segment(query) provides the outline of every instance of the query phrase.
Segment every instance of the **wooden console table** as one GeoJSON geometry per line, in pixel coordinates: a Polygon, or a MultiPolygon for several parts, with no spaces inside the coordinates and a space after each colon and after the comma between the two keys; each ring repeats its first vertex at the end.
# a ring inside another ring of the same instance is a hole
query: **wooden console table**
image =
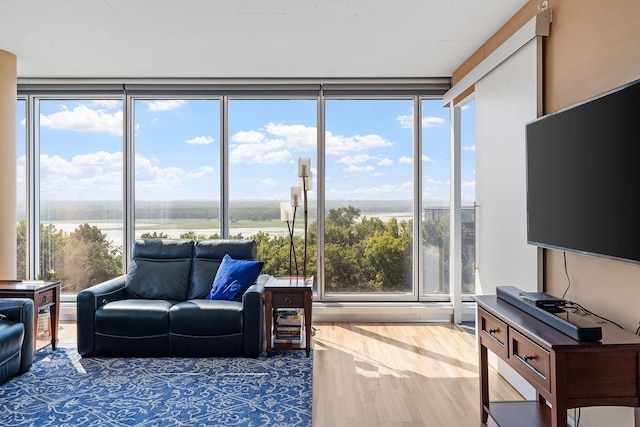
{"type": "Polygon", "coordinates": [[[620,406],[635,407],[635,426],[640,427],[640,341],[640,337],[605,321],[598,322],[602,328],[603,339],[597,342],[583,342],[575,340],[494,295],[474,297],[478,305],[476,326],[479,339],[480,397],[481,422],[484,426],[490,416],[501,426],[547,426],[558,427],[567,425],[567,409],[595,406],[620,406]],[[535,388],[538,397],[538,401],[500,402],[489,402],[488,364],[487,349],[491,351],[510,366],[535,388]]]}
{"type": "Polygon", "coordinates": [[[0,298],[28,298],[33,300],[34,304],[34,328],[33,344],[34,352],[50,345],[55,351],[58,341],[58,330],[61,281],[0,281],[0,298]],[[49,309],[50,321],[51,319],[50,335],[51,341],[39,347],[37,347],[38,319],[39,312],[49,309]]]}
{"type": "Polygon", "coordinates": [[[310,355],[312,323],[312,281],[309,277],[306,281],[301,277],[271,277],[265,285],[264,292],[265,314],[266,344],[266,351],[269,355],[274,348],[283,349],[296,349],[305,350],[307,358],[310,355]],[[273,326],[274,310],[279,308],[299,308],[303,309],[304,315],[304,337],[299,344],[272,344],[273,340],[273,326]]]}

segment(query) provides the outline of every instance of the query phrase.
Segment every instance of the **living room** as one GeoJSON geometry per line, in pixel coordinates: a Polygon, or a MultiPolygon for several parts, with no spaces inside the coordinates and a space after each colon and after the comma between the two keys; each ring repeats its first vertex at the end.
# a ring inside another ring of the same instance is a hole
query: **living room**
{"type": "MultiPolygon", "coordinates": [[[[313,231],[326,230],[329,209],[341,209],[340,200],[330,198],[356,184],[347,179],[326,180],[331,171],[324,159],[333,150],[323,131],[333,132],[334,136],[348,136],[347,130],[337,132],[340,116],[357,118],[365,114],[357,108],[339,110],[342,101],[380,100],[389,95],[400,97],[411,94],[400,107],[404,113],[393,113],[394,117],[411,114],[412,108],[424,112],[436,104],[447,113],[443,116],[450,124],[462,119],[464,127],[466,106],[471,101],[475,104],[475,190],[476,224],[474,293],[463,292],[461,272],[448,275],[446,291],[426,293],[417,279],[424,274],[417,265],[422,257],[418,248],[412,252],[408,267],[412,272],[401,289],[380,292],[355,288],[360,282],[351,284],[352,288],[331,288],[331,274],[335,274],[327,257],[323,265],[321,255],[330,255],[317,234],[314,243],[321,247],[310,262],[320,283],[314,294],[314,327],[317,328],[316,354],[323,345],[324,336],[347,330],[350,341],[362,336],[392,335],[385,338],[405,341],[393,334],[429,335],[430,327],[442,322],[457,325],[476,317],[472,295],[493,295],[497,285],[512,284],[529,291],[544,291],[561,297],[567,288],[567,270],[572,282],[566,297],[634,332],[637,329],[638,317],[633,302],[640,295],[636,287],[639,270],[634,264],[538,247],[526,243],[523,152],[491,143],[492,139],[508,141],[512,134],[503,133],[501,121],[514,124],[513,132],[521,132],[526,121],[582,102],[640,78],[640,58],[636,46],[640,45],[640,32],[634,18],[640,16],[638,2],[630,0],[615,2],[615,6],[590,1],[550,0],[544,8],[541,1],[503,2],[501,5],[482,5],[487,11],[460,14],[472,25],[476,21],[493,22],[491,27],[469,41],[460,36],[458,42],[465,42],[468,54],[458,57],[457,63],[445,65],[449,71],[424,72],[434,65],[424,58],[412,65],[407,63],[407,57],[431,55],[426,39],[424,50],[407,46],[408,53],[389,59],[394,51],[401,51],[405,38],[418,38],[413,32],[405,33],[417,25],[409,25],[399,18],[395,31],[377,28],[378,40],[392,38],[393,33],[405,34],[391,43],[376,46],[364,42],[368,38],[354,26],[355,36],[343,52],[334,48],[335,63],[320,58],[332,57],[313,53],[327,48],[318,39],[304,52],[282,58],[282,50],[270,50],[266,41],[255,35],[248,41],[238,36],[243,48],[256,44],[263,56],[230,53],[218,42],[211,49],[218,49],[220,58],[232,58],[239,63],[233,74],[220,69],[194,69],[192,75],[183,73],[174,57],[185,48],[171,40],[171,30],[163,29],[156,33],[159,41],[152,41],[138,34],[135,43],[148,44],[144,61],[123,47],[95,45],[90,48],[101,54],[94,66],[85,56],[67,52],[68,57],[58,58],[47,54],[57,52],[56,39],[38,31],[39,25],[29,25],[29,18],[42,19],[42,27],[49,30],[57,25],[56,3],[49,2],[37,11],[30,6],[8,5],[9,13],[2,13],[0,90],[3,93],[1,124],[4,130],[0,140],[3,161],[2,182],[6,187],[1,195],[5,209],[0,223],[6,241],[16,241],[16,214],[21,196],[33,211],[46,212],[47,206],[26,196],[57,185],[56,191],[66,190],[73,182],[44,180],[38,184],[34,181],[36,164],[25,164],[25,170],[18,169],[15,141],[21,137],[20,130],[37,133],[19,122],[29,123],[34,117],[19,112],[35,99],[40,99],[41,118],[63,117],[55,108],[61,99],[114,99],[112,95],[118,89],[122,110],[134,109],[137,116],[124,133],[114,134],[121,148],[125,137],[136,141],[135,150],[142,150],[144,133],[135,133],[135,123],[142,119],[143,106],[151,108],[154,101],[196,99],[207,105],[211,97],[233,95],[221,108],[208,110],[210,116],[221,117],[222,125],[195,136],[205,135],[204,140],[192,141],[189,147],[217,147],[215,144],[206,144],[206,135],[214,135],[216,142],[236,136],[235,145],[247,142],[255,133],[240,133],[262,127],[271,133],[271,141],[283,138],[283,127],[267,127],[272,121],[265,115],[253,129],[233,121],[241,114],[255,107],[240,101],[262,100],[259,96],[292,104],[300,115],[307,110],[304,130],[313,134],[315,143],[310,155],[314,172],[314,194],[311,206],[313,231]],[[525,52],[524,67],[529,67],[517,76],[531,80],[513,83],[507,68],[507,77],[469,80],[468,76],[547,7],[552,13],[549,34],[540,36],[539,52],[525,52]],[[532,102],[522,107],[528,116],[524,121],[512,105],[510,96],[521,98],[512,85],[518,84],[532,102]],[[187,95],[178,92],[162,92],[167,84],[186,84],[192,87],[187,95]],[[43,48],[46,61],[33,56],[26,48],[32,43],[43,48]],[[317,109],[318,86],[326,98],[321,110],[317,109]],[[43,88],[63,90],[47,98],[43,88]],[[395,329],[395,322],[412,322],[405,325],[408,329],[395,329]],[[158,60],[153,72],[142,65],[158,60]],[[353,92],[371,90],[364,98],[353,92]],[[327,122],[316,117],[326,113],[327,122]],[[19,183],[20,172],[28,178],[19,183]],[[390,56],[380,60],[380,51],[390,56]],[[280,86],[274,97],[274,84],[280,86]],[[247,83],[254,92],[246,92],[247,83]]],[[[138,228],[146,214],[154,224],[160,215],[155,214],[156,204],[142,214],[132,207],[137,197],[122,189],[126,181],[135,182],[136,191],[146,190],[134,175],[139,172],[124,164],[127,161],[150,161],[149,171],[154,171],[151,159],[137,157],[139,152],[123,153],[117,172],[121,177],[115,182],[101,181],[105,192],[119,186],[120,199],[115,207],[128,213],[116,218],[116,233],[124,236],[120,242],[147,231],[161,233],[168,229],[138,228]]],[[[242,173],[231,161],[214,150],[212,155],[219,157],[213,169],[217,175],[209,177],[221,190],[210,197],[224,199],[226,196],[231,204],[218,212],[215,221],[204,219],[208,235],[234,236],[233,209],[243,210],[239,191],[244,187],[268,187],[270,181],[237,184],[242,173]],[[223,173],[220,172],[228,160],[230,167],[223,173]]],[[[44,239],[36,240],[38,224],[49,224],[25,214],[25,234],[30,238],[21,265],[15,245],[5,243],[2,247],[0,278],[8,280],[17,278],[17,265],[25,270],[25,278],[47,277],[38,260],[44,239]]],[[[583,408],[580,426],[632,425],[634,413],[628,408],[583,408]]],[[[401,170],[399,161],[388,176],[400,174],[405,181],[415,183],[409,200],[421,200],[427,185],[419,173],[424,164],[415,158],[414,148],[421,140],[407,139],[408,152],[398,157],[408,157],[414,170],[401,170]]],[[[357,24],[359,15],[365,26],[370,24],[371,15],[380,20],[386,5],[375,14],[376,7],[353,4],[351,15],[345,11],[334,25],[344,32],[346,23],[357,24]]],[[[266,6],[242,11],[247,20],[273,19],[287,14],[287,8],[294,5],[281,1],[270,11],[266,6]]],[[[447,198],[446,209],[463,210],[463,202],[456,199],[456,191],[462,191],[462,181],[467,181],[455,174],[443,184],[457,186],[447,198]]],[[[423,212],[411,204],[400,210],[388,210],[402,221],[405,218],[420,218],[423,212]]],[[[83,20],[78,36],[91,45],[90,37],[84,37],[101,23],[83,20]]],[[[350,167],[353,176],[358,166],[356,152],[343,152],[344,168],[350,167]]],[[[521,393],[527,393],[521,379],[515,378],[504,367],[496,366],[521,393]]],[[[74,316],[73,298],[63,299],[62,316],[74,316]]],[[[135,23],[122,18],[120,31],[135,35],[135,23]]],[[[426,19],[419,3],[407,4],[410,13],[426,19]]],[[[287,192],[298,177],[291,172],[281,193],[287,192]]],[[[376,134],[372,129],[353,129],[351,136],[376,134]]],[[[179,53],[204,68],[195,52],[179,53]]],[[[452,266],[461,264],[462,254],[451,250],[452,266]]],[[[114,2],[110,11],[108,2],[100,12],[116,14],[120,6],[114,2]]],[[[471,10],[480,6],[461,2],[450,7],[471,10]]],[[[320,31],[327,23],[312,25],[312,36],[325,33],[320,31]]],[[[167,159],[187,155],[187,149],[167,154],[167,159]]],[[[318,354],[315,355],[316,379],[322,375],[318,354]]],[[[175,230],[190,231],[194,223],[175,226],[175,230]]],[[[415,134],[428,134],[428,129],[414,126],[415,134]]],[[[286,200],[286,195],[273,199],[273,209],[280,209],[276,200],[286,200]]],[[[81,21],[82,9],[77,8],[72,17],[81,21]]],[[[388,108],[386,103],[372,103],[374,109],[388,108]]],[[[402,15],[394,4],[391,19],[402,15]]],[[[130,255],[124,244],[122,256],[127,262],[130,255]]],[[[330,390],[321,400],[335,399],[330,390]]],[[[103,29],[103,33],[117,32],[117,27],[103,29]]],[[[50,141],[43,137],[40,143],[46,149],[50,141]]],[[[394,419],[378,418],[380,426],[394,419]]],[[[355,139],[339,139],[339,143],[346,145],[355,139]]],[[[291,42],[283,34],[270,36],[291,42]]],[[[325,413],[336,412],[338,401],[325,413]]],[[[363,206],[361,210],[368,217],[374,216],[363,206]]],[[[302,219],[296,221],[297,230],[302,230],[302,219]]],[[[208,172],[207,169],[189,171],[195,174],[208,172]]],[[[34,140],[33,134],[24,135],[24,140],[34,140]]],[[[419,421],[404,421],[408,425],[419,425],[419,421]]],[[[332,8],[322,11],[326,20],[332,8]]],[[[273,106],[265,104],[258,107],[267,110],[273,106]]],[[[314,389],[314,406],[319,398],[314,389]]],[[[456,143],[462,152],[464,141],[456,143]]],[[[292,31],[302,31],[300,23],[292,31]]],[[[71,328],[63,322],[65,333],[71,328]]],[[[468,350],[474,350],[474,345],[468,343],[468,350]]],[[[480,412],[475,401],[473,411],[480,412]]],[[[393,410],[387,410],[390,417],[395,415],[393,410]]],[[[121,120],[128,120],[126,110],[121,120]]],[[[256,174],[261,172],[258,166],[253,169],[256,174]]],[[[293,124],[294,117],[285,121],[293,124]]],[[[378,179],[373,172],[369,178],[378,179]]],[[[71,165],[63,165],[59,172],[71,165]]]]}

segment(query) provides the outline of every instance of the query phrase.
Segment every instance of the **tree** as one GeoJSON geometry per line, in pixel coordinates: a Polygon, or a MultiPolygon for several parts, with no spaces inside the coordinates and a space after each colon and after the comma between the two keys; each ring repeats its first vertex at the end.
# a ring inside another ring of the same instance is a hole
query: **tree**
{"type": "Polygon", "coordinates": [[[87,287],[97,284],[122,274],[122,252],[120,248],[116,248],[106,239],[106,235],[98,227],[87,224],[82,224],[70,234],[64,250],[65,268],[64,273],[66,282],[65,287],[66,291],[76,292],[87,287]]]}

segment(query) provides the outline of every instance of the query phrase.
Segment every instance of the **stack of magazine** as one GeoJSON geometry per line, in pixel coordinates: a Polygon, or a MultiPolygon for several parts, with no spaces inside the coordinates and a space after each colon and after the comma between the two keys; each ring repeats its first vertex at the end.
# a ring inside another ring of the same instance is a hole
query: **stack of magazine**
{"type": "Polygon", "coordinates": [[[302,337],[302,318],[301,309],[277,309],[274,313],[274,344],[300,344],[302,337]]]}

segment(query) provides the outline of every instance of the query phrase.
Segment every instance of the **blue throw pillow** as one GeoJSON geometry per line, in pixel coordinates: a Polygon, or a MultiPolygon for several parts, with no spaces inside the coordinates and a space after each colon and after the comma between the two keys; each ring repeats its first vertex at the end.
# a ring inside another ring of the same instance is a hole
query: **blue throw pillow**
{"type": "Polygon", "coordinates": [[[264,263],[260,261],[234,260],[228,254],[224,256],[214,279],[211,290],[205,299],[222,299],[236,301],[241,301],[244,293],[251,285],[255,283],[262,269],[264,263]]]}

